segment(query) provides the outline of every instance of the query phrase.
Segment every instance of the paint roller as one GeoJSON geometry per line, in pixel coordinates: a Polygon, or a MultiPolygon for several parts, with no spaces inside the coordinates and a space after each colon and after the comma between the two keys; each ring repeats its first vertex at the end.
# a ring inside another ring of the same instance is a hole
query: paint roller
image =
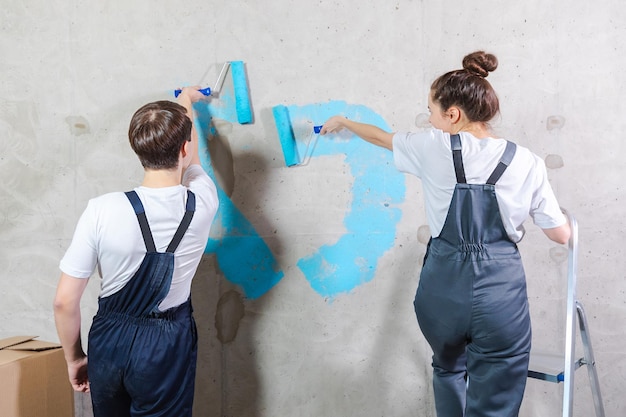
{"type": "MultiPolygon", "coordinates": [[[[252,112],[251,108],[245,68],[243,61],[232,61],[224,63],[213,89],[209,87],[199,90],[203,95],[217,97],[225,79],[226,73],[230,67],[233,83],[236,109],[238,122],[241,124],[247,124],[252,122],[252,112]]],[[[181,88],[174,91],[175,98],[182,92],[181,88]]]]}
{"type": "Polygon", "coordinates": [[[298,152],[296,136],[291,121],[288,108],[283,105],[279,105],[272,108],[274,119],[286,166],[290,167],[306,165],[310,159],[319,133],[320,133],[322,126],[313,126],[312,130],[308,129],[309,133],[306,149],[304,153],[304,158],[300,158],[298,152]]]}

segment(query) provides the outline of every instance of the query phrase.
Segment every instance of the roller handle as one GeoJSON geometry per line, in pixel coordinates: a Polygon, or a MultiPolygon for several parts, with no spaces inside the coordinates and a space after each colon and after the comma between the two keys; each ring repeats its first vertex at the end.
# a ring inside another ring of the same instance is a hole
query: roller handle
{"type": "MultiPolygon", "coordinates": [[[[206,96],[210,96],[211,94],[211,89],[210,87],[206,87],[206,88],[197,90],[206,96]]],[[[182,91],[182,89],[176,89],[174,92],[174,96],[177,97],[179,96],[182,91]]]]}

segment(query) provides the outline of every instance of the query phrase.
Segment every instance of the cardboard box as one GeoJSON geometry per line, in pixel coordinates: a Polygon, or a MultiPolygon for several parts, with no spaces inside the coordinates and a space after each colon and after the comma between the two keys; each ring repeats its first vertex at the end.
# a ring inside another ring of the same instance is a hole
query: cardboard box
{"type": "Polygon", "coordinates": [[[74,417],[74,393],[68,378],[67,369],[63,352],[59,344],[35,340],[37,336],[17,336],[0,340],[0,414],[4,417],[74,417]]]}

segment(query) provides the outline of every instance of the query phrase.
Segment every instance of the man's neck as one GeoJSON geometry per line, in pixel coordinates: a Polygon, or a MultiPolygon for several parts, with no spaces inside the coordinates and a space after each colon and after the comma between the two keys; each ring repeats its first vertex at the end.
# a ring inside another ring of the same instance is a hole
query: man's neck
{"type": "Polygon", "coordinates": [[[175,186],[181,184],[182,173],[178,168],[173,170],[145,170],[143,179],[142,186],[152,188],[161,188],[175,186]]]}

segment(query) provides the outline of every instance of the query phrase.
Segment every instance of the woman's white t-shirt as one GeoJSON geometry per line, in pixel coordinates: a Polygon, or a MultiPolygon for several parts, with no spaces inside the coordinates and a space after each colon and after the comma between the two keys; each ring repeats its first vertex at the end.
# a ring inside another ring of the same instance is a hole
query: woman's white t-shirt
{"type": "MultiPolygon", "coordinates": [[[[496,195],[505,229],[513,242],[519,242],[525,233],[523,224],[529,216],[537,226],[544,229],[557,227],[565,223],[566,219],[559,206],[547,177],[546,169],[543,160],[526,148],[518,145],[513,160],[495,186],[496,195]]],[[[443,227],[456,183],[456,179],[450,143],[450,135],[440,130],[432,129],[421,133],[399,132],[393,136],[393,154],[396,167],[402,172],[414,175],[422,180],[427,219],[433,236],[437,238],[443,227]]],[[[506,140],[490,138],[478,139],[469,133],[461,132],[462,156],[467,184],[484,184],[499,162],[506,146],[506,140]]]]}

